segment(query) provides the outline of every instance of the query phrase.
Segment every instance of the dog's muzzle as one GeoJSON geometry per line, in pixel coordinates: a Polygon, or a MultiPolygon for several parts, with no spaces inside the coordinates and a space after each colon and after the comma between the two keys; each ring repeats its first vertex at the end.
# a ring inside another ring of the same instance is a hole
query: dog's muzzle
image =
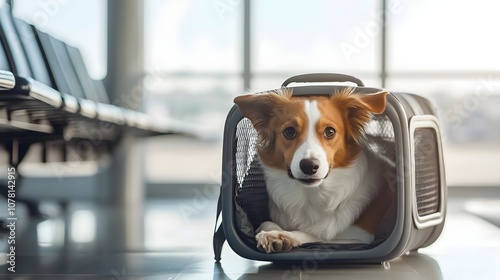
{"type": "Polygon", "coordinates": [[[289,177],[292,179],[298,180],[300,182],[306,185],[313,185],[317,184],[328,177],[329,173],[329,171],[324,178],[298,178],[294,177],[294,176],[290,168],[291,167],[287,167],[287,172],[289,177]]]}

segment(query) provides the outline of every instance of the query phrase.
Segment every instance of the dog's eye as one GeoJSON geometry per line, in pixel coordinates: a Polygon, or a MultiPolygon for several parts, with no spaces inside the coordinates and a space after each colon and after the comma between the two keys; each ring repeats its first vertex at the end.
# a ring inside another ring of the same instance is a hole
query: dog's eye
{"type": "Polygon", "coordinates": [[[328,139],[330,139],[334,137],[336,133],[335,129],[331,127],[327,127],[324,132],[324,137],[328,139]]]}
{"type": "Polygon", "coordinates": [[[292,127],[287,127],[283,132],[284,136],[289,139],[291,139],[295,137],[296,135],[296,130],[292,127]]]}

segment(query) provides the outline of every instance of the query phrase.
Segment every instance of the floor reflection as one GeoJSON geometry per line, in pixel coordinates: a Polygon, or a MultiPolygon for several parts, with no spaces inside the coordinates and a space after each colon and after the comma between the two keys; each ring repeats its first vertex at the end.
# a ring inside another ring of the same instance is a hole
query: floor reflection
{"type": "MultiPolygon", "coordinates": [[[[44,220],[34,220],[20,219],[21,226],[17,238],[17,275],[23,275],[23,279],[100,279],[95,276],[100,275],[101,279],[190,279],[336,279],[477,279],[477,272],[484,274],[484,279],[500,279],[500,268],[492,261],[500,259],[500,229],[492,224],[463,210],[452,203],[444,232],[440,239],[430,247],[391,261],[388,266],[379,265],[346,265],[313,263],[277,264],[247,260],[235,254],[228,245],[224,246],[221,265],[214,265],[212,250],[212,234],[216,202],[208,203],[204,209],[198,209],[196,213],[185,211],[194,203],[190,200],[150,200],[145,205],[143,222],[136,226],[144,230],[143,250],[125,250],[122,236],[126,234],[116,221],[122,214],[119,209],[111,206],[85,202],[75,203],[62,208],[56,205],[50,205],[52,218],[44,220]],[[56,275],[66,275],[66,278],[57,278],[56,275]]],[[[0,251],[7,252],[6,234],[0,234],[0,251]]],[[[0,260],[4,264],[6,253],[1,253],[0,260]]],[[[5,264],[1,271],[7,273],[5,264]]]]}
{"type": "Polygon", "coordinates": [[[40,222],[37,226],[37,240],[38,246],[43,247],[53,247],[60,248],[64,246],[65,229],[65,221],[59,218],[51,219],[40,222]]]}
{"type": "Polygon", "coordinates": [[[70,235],[71,237],[71,241],[77,243],[90,243],[95,241],[96,235],[96,215],[95,211],[87,210],[78,210],[72,213],[71,222],[71,231],[70,235]]]}

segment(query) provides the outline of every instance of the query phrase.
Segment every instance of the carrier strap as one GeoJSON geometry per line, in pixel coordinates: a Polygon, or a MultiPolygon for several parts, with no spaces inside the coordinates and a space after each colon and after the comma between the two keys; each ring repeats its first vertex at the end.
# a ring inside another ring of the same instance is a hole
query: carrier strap
{"type": "Polygon", "coordinates": [[[223,245],[226,239],[226,238],[222,223],[217,227],[219,219],[221,215],[222,207],[222,185],[221,187],[221,191],[219,195],[217,206],[216,218],[214,230],[213,242],[214,258],[216,262],[216,263],[220,263],[222,250],[223,245]]]}

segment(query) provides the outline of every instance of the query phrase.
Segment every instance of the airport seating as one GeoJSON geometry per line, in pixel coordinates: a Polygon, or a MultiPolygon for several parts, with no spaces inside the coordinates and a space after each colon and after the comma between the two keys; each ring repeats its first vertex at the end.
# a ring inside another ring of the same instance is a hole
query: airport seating
{"type": "Polygon", "coordinates": [[[85,132],[85,128],[91,126],[107,126],[106,133],[98,136],[110,142],[116,141],[125,133],[141,136],[146,136],[188,132],[185,126],[178,122],[150,118],[147,114],[111,104],[102,81],[91,80],[79,50],[39,30],[25,22],[12,17],[10,10],[2,6],[0,13],[0,83],[2,90],[0,96],[0,121],[2,137],[0,141],[4,143],[14,140],[24,139],[24,143],[37,142],[58,139],[67,142],[81,138],[86,139],[96,136],[85,132]]]}
{"type": "MultiPolygon", "coordinates": [[[[112,103],[103,82],[91,79],[79,49],[63,42],[27,23],[13,16],[8,5],[0,5],[0,144],[9,155],[8,164],[18,166],[23,160],[30,148],[35,144],[42,146],[40,158],[40,162],[46,162],[49,154],[55,151],[60,155],[60,161],[68,161],[67,150],[84,141],[91,143],[91,154],[96,155],[88,159],[94,159],[113,152],[113,147],[125,137],[145,137],[172,134],[181,134],[192,135],[188,125],[174,120],[153,118],[144,113],[112,103]]],[[[87,160],[84,156],[80,160],[87,160]]]]}

